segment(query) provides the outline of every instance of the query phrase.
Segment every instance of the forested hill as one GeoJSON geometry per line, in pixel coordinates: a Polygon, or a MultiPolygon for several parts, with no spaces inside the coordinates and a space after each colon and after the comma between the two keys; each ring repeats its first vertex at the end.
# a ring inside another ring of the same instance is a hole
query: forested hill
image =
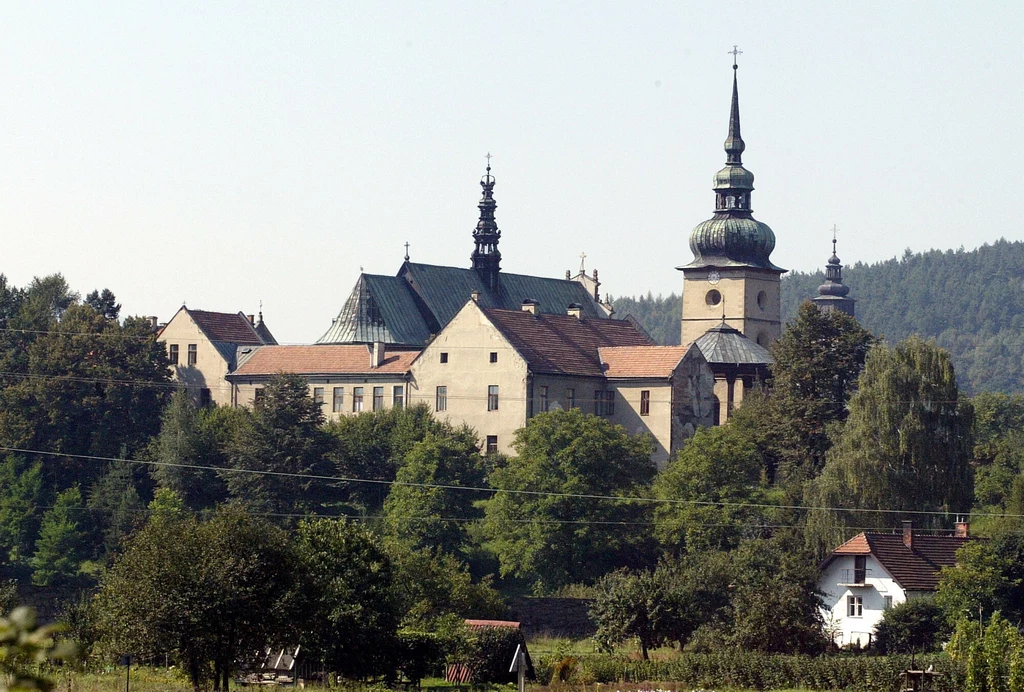
{"type": "MultiPolygon", "coordinates": [[[[844,282],[851,287],[851,297],[856,298],[856,316],[863,326],[892,343],[914,333],[933,339],[953,355],[960,386],[970,393],[985,391],[1024,393],[1024,242],[1000,240],[973,250],[934,250],[923,253],[904,252],[903,257],[873,264],[858,263],[844,268],[844,282]]],[[[675,293],[665,298],[649,296],[637,298],[615,298],[616,317],[632,314],[659,343],[675,344],[679,343],[680,299],[675,293]]],[[[792,320],[800,303],[815,295],[824,275],[820,271],[812,273],[792,272],[784,276],[782,286],[783,321],[792,320]]]]}

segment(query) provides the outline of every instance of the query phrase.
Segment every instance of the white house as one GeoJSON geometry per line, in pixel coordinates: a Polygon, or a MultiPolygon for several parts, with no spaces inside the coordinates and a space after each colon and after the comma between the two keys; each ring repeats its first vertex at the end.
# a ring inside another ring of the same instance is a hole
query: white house
{"type": "Polygon", "coordinates": [[[914,532],[912,522],[903,522],[902,533],[860,533],[834,550],[822,564],[819,571],[818,589],[824,593],[823,613],[828,633],[837,645],[865,647],[871,643],[875,629],[886,609],[910,599],[934,593],[940,568],[955,565],[956,551],[968,541],[968,524],[958,521],[954,535],[926,535],[914,532]]]}

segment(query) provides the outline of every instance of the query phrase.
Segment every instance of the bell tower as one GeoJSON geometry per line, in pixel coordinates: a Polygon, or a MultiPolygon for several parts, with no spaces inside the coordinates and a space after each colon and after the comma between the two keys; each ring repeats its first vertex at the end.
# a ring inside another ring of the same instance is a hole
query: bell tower
{"type": "Polygon", "coordinates": [[[498,247],[501,233],[495,220],[496,203],[493,197],[493,191],[495,180],[491,173],[490,160],[491,156],[488,152],[486,171],[480,182],[483,194],[478,206],[480,213],[478,223],[473,232],[475,248],[471,256],[472,267],[490,289],[495,290],[498,286],[501,256],[498,247]]]}
{"type": "Polygon", "coordinates": [[[690,234],[689,244],[695,258],[689,264],[677,267],[684,275],[681,339],[683,345],[691,343],[710,329],[724,322],[737,329],[749,339],[766,348],[781,335],[780,275],[787,271],[774,265],[769,259],[775,245],[775,235],[769,226],[753,218],[751,203],[754,175],[743,167],[742,155],[746,147],[741,135],[736,56],[741,52],[734,47],[734,74],[728,134],[724,144],[727,159],[724,167],[714,175],[715,209],[713,217],[697,225],[690,234]]]}

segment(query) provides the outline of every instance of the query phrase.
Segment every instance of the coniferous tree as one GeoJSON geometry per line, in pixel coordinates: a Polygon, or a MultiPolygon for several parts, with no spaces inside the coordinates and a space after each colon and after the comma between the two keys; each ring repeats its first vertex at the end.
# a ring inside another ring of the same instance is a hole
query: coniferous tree
{"type": "Polygon", "coordinates": [[[23,459],[9,455],[0,462],[0,565],[22,562],[31,552],[39,520],[37,506],[42,495],[42,475],[40,462],[30,464],[23,459]]]}
{"type": "Polygon", "coordinates": [[[32,583],[38,586],[47,586],[69,580],[78,572],[86,546],[86,537],[79,520],[84,510],[81,493],[77,485],[59,494],[52,507],[43,514],[34,553],[29,564],[33,568],[32,583]]]}

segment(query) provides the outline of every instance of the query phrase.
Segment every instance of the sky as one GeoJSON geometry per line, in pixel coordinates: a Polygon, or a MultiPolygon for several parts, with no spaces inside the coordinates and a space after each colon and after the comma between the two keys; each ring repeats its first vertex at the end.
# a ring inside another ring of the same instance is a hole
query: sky
{"type": "Polygon", "coordinates": [[[403,2],[133,2],[4,2],[0,27],[0,269],[15,286],[58,271],[81,293],[108,286],[123,304],[122,314],[155,315],[164,322],[180,307],[263,314],[280,343],[309,343],[325,332],[363,270],[394,275],[409,243],[412,261],[468,267],[486,153],[491,152],[504,271],[559,277],[578,268],[582,251],[612,296],[680,292],[683,278],[674,268],[691,260],[688,232],[713,213],[712,175],[724,164],[734,45],[738,45],[744,164],[755,175],[754,216],[776,232],[775,265],[808,272],[824,266],[836,225],[843,263],[876,262],[913,250],[972,248],[1001,238],[1024,240],[1021,220],[1024,93],[1024,2],[536,2],[531,0],[403,2]]]}

